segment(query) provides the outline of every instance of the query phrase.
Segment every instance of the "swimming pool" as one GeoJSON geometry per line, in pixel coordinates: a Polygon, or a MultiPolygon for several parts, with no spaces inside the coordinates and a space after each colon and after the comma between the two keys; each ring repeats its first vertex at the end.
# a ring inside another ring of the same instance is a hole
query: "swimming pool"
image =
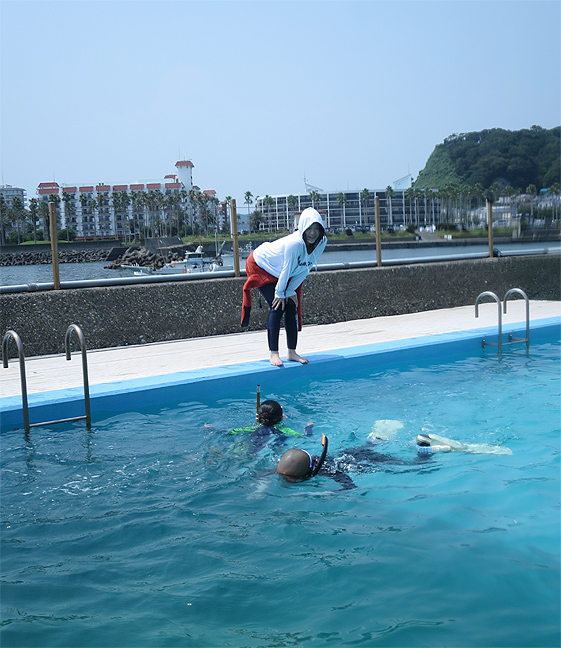
{"type": "MultiPolygon", "coordinates": [[[[435,341],[417,341],[318,355],[305,370],[245,372],[236,367],[217,371],[212,380],[163,379],[151,389],[139,383],[96,392],[92,433],[79,424],[33,429],[28,443],[19,429],[2,433],[2,646],[326,646],[330,645],[431,646],[557,646],[559,642],[559,488],[560,427],[559,322],[534,328],[529,355],[523,345],[507,348],[500,359],[493,347],[481,350],[478,336],[441,336],[435,341]],[[343,492],[327,477],[296,485],[283,484],[271,472],[282,449],[267,448],[256,455],[245,452],[243,440],[226,433],[229,428],[247,425],[254,416],[255,383],[261,383],[262,396],[283,402],[289,426],[297,430],[314,421],[314,436],[296,443],[317,454],[322,431],[330,437],[330,455],[363,443],[377,421],[400,421],[377,450],[405,459],[415,459],[414,437],[422,429],[465,441],[508,447],[513,455],[450,453],[413,465],[381,465],[373,472],[353,475],[357,489],[343,492]]],[[[66,393],[40,405],[46,410],[71,399],[66,393]]]]}

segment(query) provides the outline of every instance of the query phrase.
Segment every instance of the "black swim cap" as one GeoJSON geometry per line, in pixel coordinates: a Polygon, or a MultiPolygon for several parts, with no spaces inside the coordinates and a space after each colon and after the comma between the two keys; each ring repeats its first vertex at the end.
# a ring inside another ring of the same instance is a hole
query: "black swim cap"
{"type": "Polygon", "coordinates": [[[266,400],[259,406],[258,421],[259,423],[266,426],[271,427],[281,422],[283,418],[283,411],[281,405],[277,402],[273,400],[266,400]]]}

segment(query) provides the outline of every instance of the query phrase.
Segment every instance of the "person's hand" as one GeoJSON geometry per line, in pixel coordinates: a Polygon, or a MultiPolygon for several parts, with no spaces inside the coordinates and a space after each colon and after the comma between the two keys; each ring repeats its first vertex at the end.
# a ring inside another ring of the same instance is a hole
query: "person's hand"
{"type": "Polygon", "coordinates": [[[296,294],[286,298],[281,298],[275,297],[272,302],[272,305],[275,310],[282,309],[280,310],[285,310],[287,300],[289,299],[293,301],[297,309],[298,306],[298,299],[296,294]]]}

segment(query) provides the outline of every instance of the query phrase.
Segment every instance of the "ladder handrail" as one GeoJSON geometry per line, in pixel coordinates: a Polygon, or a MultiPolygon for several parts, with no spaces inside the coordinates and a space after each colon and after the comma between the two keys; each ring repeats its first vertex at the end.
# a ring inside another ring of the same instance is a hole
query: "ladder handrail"
{"type": "Polygon", "coordinates": [[[507,301],[510,296],[515,293],[521,295],[525,299],[526,319],[526,338],[524,339],[514,338],[520,342],[526,342],[527,349],[529,348],[530,338],[529,315],[529,299],[526,293],[522,289],[518,288],[512,288],[505,294],[503,302],[504,302],[504,313],[507,314],[507,301]]]}
{"type": "MultiPolygon", "coordinates": [[[[521,288],[513,288],[508,290],[504,297],[504,313],[507,314],[507,300],[514,293],[522,295],[526,303],[526,338],[516,338],[509,334],[509,342],[503,343],[509,345],[524,342],[529,350],[530,335],[529,318],[529,299],[526,293],[521,288]]],[[[498,344],[486,342],[485,338],[482,339],[482,346],[498,346],[499,355],[502,351],[502,322],[501,301],[497,295],[490,291],[483,291],[477,298],[475,305],[475,317],[479,317],[479,312],[478,307],[479,303],[484,296],[490,296],[497,302],[498,308],[498,344]]]]}
{"type": "Polygon", "coordinates": [[[85,339],[81,328],[75,324],[70,324],[66,332],[65,339],[65,344],[66,360],[71,361],[70,341],[73,331],[75,331],[78,337],[81,349],[83,381],[84,385],[84,392],[86,419],[86,426],[89,431],[91,428],[91,415],[89,391],[89,385],[87,363],[85,339]]]}
{"type": "Polygon", "coordinates": [[[25,358],[23,350],[23,345],[20,336],[13,330],[9,330],[3,335],[2,347],[3,368],[8,368],[8,346],[10,338],[14,340],[16,344],[18,352],[20,371],[20,378],[22,394],[22,403],[24,426],[25,432],[28,433],[30,428],[28,407],[27,392],[25,369],[25,358]]]}
{"type": "MultiPolygon", "coordinates": [[[[497,302],[498,308],[498,345],[499,354],[502,350],[502,321],[501,300],[494,292],[490,291],[483,291],[477,298],[475,305],[475,317],[478,318],[479,316],[479,311],[478,307],[481,299],[486,296],[490,296],[497,302]]],[[[483,346],[491,343],[486,343],[483,338],[483,346]]]]}
{"type": "Polygon", "coordinates": [[[3,367],[8,369],[8,347],[9,339],[13,338],[17,345],[19,359],[22,396],[23,420],[25,433],[28,434],[31,427],[37,427],[59,423],[76,421],[86,419],[87,430],[91,430],[91,414],[87,365],[85,338],[79,326],[75,324],[70,324],[66,332],[65,339],[65,345],[66,359],[71,361],[70,340],[73,330],[78,336],[81,349],[83,378],[84,382],[85,416],[80,416],[37,423],[30,424],[25,371],[25,358],[23,350],[23,345],[20,337],[14,330],[8,330],[4,335],[2,341],[2,347],[3,367]]]}

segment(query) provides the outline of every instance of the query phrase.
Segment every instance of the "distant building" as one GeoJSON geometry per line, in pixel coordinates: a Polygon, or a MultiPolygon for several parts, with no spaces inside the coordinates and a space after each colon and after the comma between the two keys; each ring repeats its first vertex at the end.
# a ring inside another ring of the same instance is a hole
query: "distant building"
{"type": "Polygon", "coordinates": [[[27,206],[26,190],[8,185],[2,185],[0,188],[0,193],[3,197],[7,207],[9,210],[12,206],[13,199],[16,197],[19,198],[23,207],[26,208],[27,206]]]}
{"type": "MultiPolygon", "coordinates": [[[[61,184],[54,182],[42,182],[37,188],[40,226],[46,228],[46,211],[45,206],[54,194],[58,198],[57,213],[57,228],[62,229],[73,229],[79,238],[109,237],[114,236],[120,238],[133,233],[139,234],[146,227],[150,228],[158,235],[164,234],[157,229],[164,228],[177,221],[178,210],[187,215],[191,224],[198,208],[191,198],[200,193],[200,189],[193,185],[192,178],[193,163],[189,160],[181,160],[175,163],[176,173],[167,175],[160,179],[130,182],[100,182],[61,184]]],[[[213,190],[203,194],[216,194],[213,190]]]]}
{"type": "Polygon", "coordinates": [[[326,192],[321,191],[289,195],[257,196],[254,208],[262,213],[264,218],[263,229],[295,229],[300,213],[307,207],[314,207],[321,213],[326,229],[333,231],[346,229],[359,230],[363,229],[373,231],[375,227],[375,199],[378,198],[379,204],[381,229],[393,228],[402,229],[413,223],[416,227],[435,225],[440,221],[440,204],[437,198],[416,198],[408,189],[393,189],[391,194],[385,190],[374,190],[326,192]]]}

